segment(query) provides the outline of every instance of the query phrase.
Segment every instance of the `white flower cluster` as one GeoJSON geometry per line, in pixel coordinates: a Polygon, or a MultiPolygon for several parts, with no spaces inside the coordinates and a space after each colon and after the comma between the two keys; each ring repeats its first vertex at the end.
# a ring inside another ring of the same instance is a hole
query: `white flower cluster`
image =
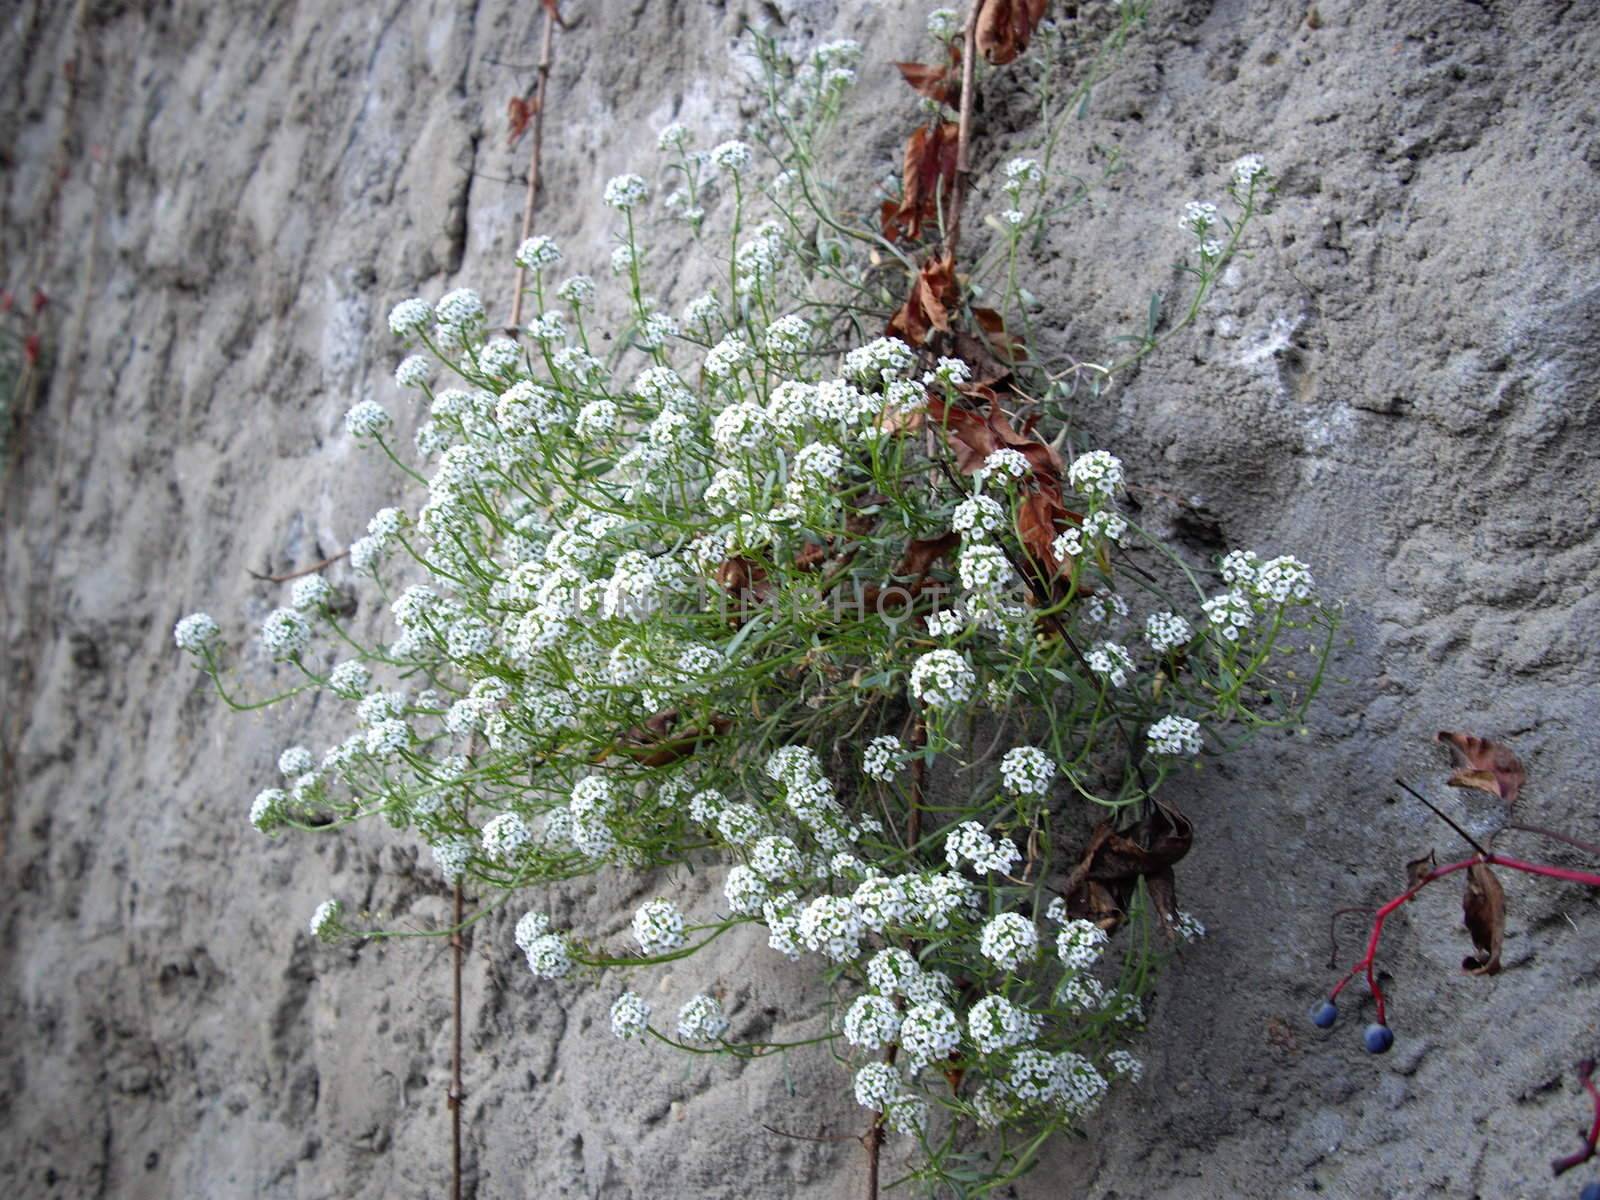
{"type": "Polygon", "coordinates": [[[636,911],[632,921],[633,934],[643,953],[648,956],[663,954],[680,948],[686,941],[684,919],[677,907],[668,900],[657,898],[647,902],[636,911]]]}
{"type": "Polygon", "coordinates": [[[1068,970],[1081,971],[1093,967],[1110,941],[1104,931],[1092,922],[1079,918],[1065,922],[1057,935],[1056,948],[1059,959],[1068,970]]]}
{"type": "Polygon", "coordinates": [[[514,261],[525,269],[540,270],[558,263],[562,260],[561,250],[554,240],[544,235],[537,235],[524,240],[517,250],[514,261]]]}
{"type": "Polygon", "coordinates": [[[335,940],[342,931],[341,923],[342,905],[338,900],[329,899],[324,901],[317,906],[309,922],[309,930],[312,936],[324,942],[335,940]]]}
{"type": "Polygon", "coordinates": [[[1034,960],[1038,952],[1039,941],[1037,929],[1033,923],[1020,913],[1000,913],[985,924],[979,944],[982,954],[1003,971],[1014,971],[1023,964],[1034,960]]]}
{"type": "Polygon", "coordinates": [[[1134,663],[1127,648],[1115,642],[1103,641],[1093,646],[1085,656],[1085,660],[1091,671],[1113,687],[1124,687],[1134,670],[1134,663]]]}
{"type": "Polygon", "coordinates": [[[971,697],[976,684],[976,676],[968,660],[956,650],[937,649],[924,654],[914,663],[910,676],[911,691],[917,699],[934,708],[952,708],[966,703],[971,697]]]}
{"type": "Polygon", "coordinates": [[[1157,756],[1194,756],[1200,754],[1202,747],[1201,728],[1197,722],[1190,718],[1175,714],[1168,714],[1150,726],[1147,732],[1147,747],[1150,754],[1157,756]]]}
{"type": "Polygon", "coordinates": [[[1006,874],[1020,861],[1021,855],[1009,838],[992,838],[978,821],[961,822],[946,838],[945,847],[946,860],[952,869],[960,869],[963,863],[969,863],[977,872],[985,874],[992,872],[1006,874]]]}
{"type": "Polygon", "coordinates": [[[182,618],[175,624],[174,639],[177,646],[186,652],[200,656],[220,643],[221,634],[220,627],[210,615],[202,612],[196,612],[182,618]]]}
{"type": "Polygon", "coordinates": [[[867,777],[884,782],[892,781],[897,771],[899,760],[905,755],[905,747],[897,736],[881,735],[870,740],[863,753],[862,770],[867,777]]]}
{"type": "Polygon", "coordinates": [[[1104,450],[1096,450],[1080,455],[1068,468],[1068,480],[1072,487],[1084,495],[1110,497],[1124,484],[1123,464],[1117,457],[1104,450]]]}
{"type": "Polygon", "coordinates": [[[1031,747],[1016,747],[1006,753],[1002,759],[1000,768],[1002,783],[1007,790],[1016,795],[1039,797],[1045,796],[1058,769],[1055,763],[1041,750],[1031,747]]]}
{"type": "Polygon", "coordinates": [[[644,179],[638,175],[629,173],[613,177],[606,185],[604,192],[604,203],[621,211],[628,211],[643,203],[648,196],[648,187],[644,179]]]}
{"type": "Polygon", "coordinates": [[[682,1041],[711,1043],[720,1039],[730,1026],[717,999],[702,993],[693,997],[681,1007],[678,1018],[677,1031],[682,1041]]]}
{"type": "Polygon", "coordinates": [[[1172,612],[1163,611],[1148,615],[1145,625],[1145,638],[1151,649],[1158,655],[1166,655],[1187,645],[1193,637],[1193,631],[1187,619],[1172,612]]]}

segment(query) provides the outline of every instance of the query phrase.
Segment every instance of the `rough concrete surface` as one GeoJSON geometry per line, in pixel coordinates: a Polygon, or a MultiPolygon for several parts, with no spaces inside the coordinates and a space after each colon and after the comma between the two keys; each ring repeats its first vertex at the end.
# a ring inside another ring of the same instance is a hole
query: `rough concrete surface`
{"type": "MultiPolygon", "coordinates": [[[[1054,227],[1034,278],[1042,346],[1092,359],[1142,322],[1150,291],[1175,287],[1176,213],[1188,198],[1215,198],[1232,159],[1258,150],[1282,178],[1278,198],[1200,320],[1080,415],[1147,489],[1145,517],[1203,553],[1225,543],[1303,556],[1347,609],[1347,642],[1307,735],[1269,739],[1176,787],[1199,832],[1179,886],[1212,935],[1176,960],[1151,1008],[1145,1075],[1015,1189],[1026,1197],[1572,1197],[1600,1166],[1552,1184],[1547,1161],[1574,1148],[1587,1111],[1570,1067],[1600,1049],[1600,896],[1547,880],[1511,879],[1505,973],[1465,977],[1457,890],[1441,886],[1392,921],[1384,955],[1398,1045],[1386,1059],[1362,1054],[1354,1011],[1323,1035],[1304,1016],[1327,983],[1329,912],[1392,894],[1409,857],[1460,848],[1418,805],[1388,803],[1396,771],[1444,797],[1435,729],[1462,728],[1511,740],[1529,767],[1521,818],[1600,842],[1597,645],[1600,640],[1600,234],[1599,17],[1590,5],[1549,0],[1155,0],[1121,67],[1064,136],[1064,160],[1093,182],[1089,202],[1054,227]]],[[[238,640],[279,598],[245,573],[302,567],[347,545],[375,509],[405,495],[395,472],[350,447],[339,418],[356,398],[395,399],[388,305],[465,283],[504,298],[523,196],[502,113],[537,53],[539,5],[468,1],[35,3],[8,8],[0,41],[1,282],[23,295],[42,286],[51,367],[4,479],[3,937],[0,941],[0,1181],[15,1196],[443,1196],[448,1185],[449,954],[434,940],[315,947],[304,918],[328,894],[423,929],[447,916],[448,895],[401,840],[260,838],[243,817],[281,747],[323,728],[315,705],[232,718],[171,645],[173,620],[203,606],[238,640]]],[[[610,992],[532,980],[498,915],[474,931],[467,975],[467,1189],[478,1197],[857,1196],[862,1157],[855,1143],[788,1140],[761,1129],[853,1131],[860,1119],[827,1055],[710,1066],[615,1042],[604,1025],[610,992]]],[[[728,55],[742,20],[781,21],[790,40],[856,36],[867,56],[838,152],[845,171],[876,180],[916,113],[888,62],[921,53],[924,4],[595,2],[557,43],[540,225],[599,276],[610,222],[596,200],[607,176],[652,161],[653,131],[675,114],[712,141],[737,131],[744,89],[728,55]]],[[[753,941],[715,964],[738,1030],[779,1029],[803,977],[753,941]]],[[[996,79],[977,118],[978,211],[994,208],[996,166],[1041,136],[1015,88],[996,79]]],[[[609,874],[563,893],[571,924],[614,936],[636,900],[609,874]]],[[[1578,866],[1582,853],[1511,834],[1505,848],[1578,866]]],[[[1489,809],[1451,792],[1453,811],[1481,823],[1489,809]]],[[[1361,917],[1345,918],[1342,955],[1353,958],[1361,917]]],[[[705,986],[694,962],[671,995],[705,986]]]]}

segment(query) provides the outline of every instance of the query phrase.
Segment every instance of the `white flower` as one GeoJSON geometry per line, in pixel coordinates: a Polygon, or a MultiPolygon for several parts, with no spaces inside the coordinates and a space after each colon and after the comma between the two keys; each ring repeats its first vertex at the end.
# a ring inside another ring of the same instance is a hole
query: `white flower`
{"type": "Polygon", "coordinates": [[[882,1062],[869,1062],[861,1067],[854,1076],[853,1091],[858,1102],[862,1107],[877,1111],[882,1111],[908,1093],[900,1074],[893,1065],[882,1062]]]}
{"type": "Polygon", "coordinates": [[[846,353],[843,365],[845,374],[863,384],[872,385],[883,383],[904,375],[915,361],[912,351],[901,341],[894,338],[881,337],[846,353]]]}
{"type": "Polygon", "coordinates": [[[557,298],[576,308],[582,308],[592,304],[597,291],[595,281],[588,275],[579,274],[570,277],[562,282],[555,292],[557,298]]]}
{"type": "Polygon", "coordinates": [[[617,425],[619,414],[616,404],[608,399],[597,399],[588,403],[579,411],[574,426],[574,431],[579,438],[586,440],[596,440],[614,431],[617,425]]]}
{"type": "Polygon", "coordinates": [[[312,936],[322,941],[329,942],[335,940],[341,931],[340,919],[343,905],[337,900],[331,899],[318,904],[309,922],[309,930],[312,936]]]}
{"type": "Polygon", "coordinates": [[[1261,562],[1253,550],[1236,550],[1231,551],[1223,558],[1220,569],[1224,580],[1231,585],[1246,586],[1253,584],[1261,562]]]}
{"type": "Polygon", "coordinates": [[[441,298],[434,313],[440,325],[458,330],[466,330],[484,322],[486,314],[481,298],[471,289],[462,288],[451,291],[441,298]]]}
{"type": "Polygon", "coordinates": [[[1126,647],[1112,641],[1104,641],[1095,644],[1085,656],[1085,660],[1091,671],[1113,687],[1123,687],[1134,669],[1133,661],[1126,647]]]}
{"type": "Polygon", "coordinates": [[[1068,481],[1078,491],[1089,496],[1099,495],[1109,497],[1124,483],[1123,467],[1120,460],[1105,450],[1095,450],[1080,456],[1069,466],[1068,481]]]}
{"type": "Polygon", "coordinates": [[[707,353],[704,363],[704,372],[707,378],[713,380],[722,380],[731,378],[739,367],[749,362],[753,357],[753,352],[748,342],[738,335],[729,335],[723,339],[707,353]]]}
{"type": "Polygon", "coordinates": [[[979,822],[971,820],[960,823],[947,837],[945,845],[946,859],[951,869],[960,869],[963,862],[970,862],[979,873],[996,872],[1006,874],[1020,859],[1020,852],[1008,838],[991,838],[979,822]]]}
{"type": "Polygon", "coordinates": [[[1191,719],[1173,714],[1169,714],[1150,726],[1147,731],[1147,747],[1150,754],[1163,756],[1198,755],[1202,748],[1201,730],[1199,724],[1191,719]]]}
{"type": "Polygon", "coordinates": [[[1233,164],[1232,173],[1233,184],[1236,191],[1248,194],[1253,189],[1257,180],[1267,175],[1267,169],[1261,156],[1253,153],[1242,156],[1233,164]]]}
{"type": "Polygon", "coordinates": [[[1309,566],[1292,556],[1281,556],[1268,561],[1260,566],[1253,581],[1253,588],[1257,596],[1283,605],[1292,600],[1306,602],[1312,598],[1314,583],[1309,566]]]}
{"type": "Polygon", "coordinates": [[[952,516],[952,528],[965,535],[974,534],[981,536],[993,532],[1004,524],[1006,514],[1004,507],[991,497],[976,493],[957,505],[952,516]]]}
{"type": "Polygon", "coordinates": [[[934,370],[923,375],[923,383],[931,385],[936,384],[949,388],[955,388],[970,380],[971,374],[968,364],[961,360],[947,357],[939,357],[934,370]]]}
{"type": "Polygon", "coordinates": [[[302,616],[291,608],[279,608],[269,615],[263,624],[259,636],[263,645],[275,660],[284,660],[298,656],[309,646],[311,634],[310,628],[302,616]]]}
{"type": "Polygon", "coordinates": [[[667,953],[683,946],[686,941],[683,916],[674,904],[658,897],[647,902],[636,911],[632,923],[633,934],[645,955],[652,956],[667,953]]]}
{"type": "Polygon", "coordinates": [[[1176,914],[1175,927],[1176,933],[1186,941],[1194,941],[1204,937],[1207,929],[1198,917],[1185,911],[1181,911],[1176,914]]]}
{"type": "Polygon", "coordinates": [[[394,377],[398,386],[409,389],[420,388],[428,382],[433,372],[433,364],[426,355],[413,355],[404,359],[396,368],[394,377]]]}
{"type": "Polygon", "coordinates": [[[728,805],[717,812],[714,819],[719,834],[731,845],[746,845],[760,836],[765,824],[759,812],[748,804],[736,803],[728,805]]]}
{"type": "Polygon", "coordinates": [[[532,833],[520,817],[513,813],[501,813],[493,818],[484,826],[481,836],[483,848],[486,855],[503,863],[512,863],[532,841],[532,833]]]}
{"type": "Polygon", "coordinates": [[[536,939],[550,931],[550,922],[548,917],[541,913],[529,910],[519,919],[514,930],[514,939],[518,947],[526,954],[536,939]]]}
{"type": "Polygon", "coordinates": [[[554,310],[537,315],[531,319],[526,327],[526,333],[535,340],[548,345],[555,345],[565,342],[567,335],[562,315],[554,310]]]}
{"type": "Polygon", "coordinates": [[[174,639],[177,646],[188,653],[199,655],[214,647],[220,639],[221,634],[220,627],[210,615],[203,612],[196,612],[179,619],[174,628],[174,639]]]}
{"type": "Polygon", "coordinates": [[[432,308],[426,302],[418,298],[412,298],[400,302],[391,311],[388,319],[390,329],[395,335],[403,337],[419,332],[427,327],[433,318],[432,308]]]}
{"type": "Polygon", "coordinates": [[[1203,603],[1202,607],[1207,619],[1223,639],[1231,642],[1238,640],[1240,630],[1248,628],[1254,623],[1254,612],[1247,597],[1241,591],[1235,590],[1212,597],[1203,603]]]}
{"type": "Polygon", "coordinates": [[[710,325],[721,316],[721,304],[716,295],[711,293],[705,293],[689,301],[684,308],[682,315],[683,324],[688,327],[709,329],[710,325]]]}
{"type": "Polygon", "coordinates": [[[1038,1036],[1040,1025],[1038,1018],[1018,1008],[1003,996],[989,995],[975,1003],[968,1014],[968,1030],[974,1045],[983,1053],[991,1053],[1023,1044],[1038,1036]]]}
{"type": "Polygon", "coordinates": [[[352,436],[360,438],[378,437],[393,428],[393,420],[389,413],[378,403],[369,400],[359,402],[348,410],[344,419],[345,428],[352,436]]]}
{"type": "Polygon", "coordinates": [[[796,314],[788,314],[777,319],[766,329],[764,337],[765,346],[770,353],[785,355],[800,355],[808,349],[810,341],[810,328],[804,318],[796,314]]]}
{"type": "Polygon", "coordinates": [[[434,864],[446,882],[453,884],[459,880],[464,874],[473,850],[473,842],[465,836],[451,834],[432,843],[431,848],[434,864]]]}
{"type": "Polygon", "coordinates": [[[1068,970],[1079,971],[1093,966],[1099,959],[1109,940],[1105,932],[1093,923],[1080,918],[1067,921],[1058,933],[1056,945],[1058,957],[1068,970]]]}
{"type": "Polygon", "coordinates": [[[370,671],[361,662],[354,660],[346,660],[335,666],[328,676],[328,688],[341,698],[356,699],[365,694],[370,687],[372,679],[370,671]]]}
{"type": "Polygon", "coordinates": [[[668,339],[679,334],[678,322],[669,314],[658,312],[651,312],[644,319],[638,330],[637,340],[642,347],[648,349],[655,349],[665,344],[668,339]]]}
{"type": "Polygon", "coordinates": [[[893,1000],[888,997],[869,993],[858,997],[846,1012],[843,1023],[843,1033],[852,1046],[869,1050],[878,1050],[894,1042],[900,1029],[901,1019],[893,1000]]]}
{"type": "Polygon", "coordinates": [[[994,917],[985,925],[980,938],[980,952],[1002,970],[1011,971],[1037,957],[1038,945],[1038,933],[1032,922],[1019,913],[1003,913],[994,917]]]}
{"type": "Polygon", "coordinates": [[[1043,796],[1048,792],[1050,783],[1059,768],[1042,750],[1030,747],[1017,747],[1007,752],[1002,760],[1000,768],[1003,785],[1010,791],[1018,795],[1043,796]]]}
{"type": "Polygon", "coordinates": [[[867,973],[869,984],[873,989],[885,995],[908,994],[907,988],[924,973],[916,960],[905,950],[895,947],[879,950],[868,962],[867,973]]]}
{"type": "Polygon", "coordinates": [[[1217,222],[1217,210],[1214,204],[1195,201],[1189,201],[1185,205],[1179,224],[1181,230],[1203,237],[1217,222]]]}
{"type": "Polygon", "coordinates": [[[627,274],[633,268],[641,263],[643,256],[633,245],[619,245],[612,251],[610,262],[613,274],[627,274]]]}
{"type": "Polygon", "coordinates": [[[719,144],[710,153],[711,162],[720,170],[736,176],[741,174],[749,167],[753,153],[748,145],[740,141],[730,140],[719,144]]]}
{"type": "Polygon", "coordinates": [[[569,947],[561,936],[553,933],[547,933],[533,939],[526,952],[527,962],[532,973],[538,978],[557,979],[569,974],[572,966],[569,947]]]}
{"type": "Polygon", "coordinates": [[[802,872],[804,861],[798,849],[792,840],[782,834],[763,837],[756,843],[751,856],[751,867],[761,877],[772,882],[778,882],[802,872]]]}
{"type": "Polygon", "coordinates": [[[814,442],[801,447],[794,457],[791,478],[801,482],[807,487],[824,487],[828,484],[837,482],[843,474],[844,465],[841,451],[835,446],[820,442],[814,442]]]}
{"type": "Polygon", "coordinates": [[[968,916],[976,911],[978,904],[978,895],[973,885],[962,877],[945,872],[916,879],[913,885],[913,904],[912,913],[920,926],[941,931],[950,927],[952,920],[965,911],[968,916]]]}
{"type": "Polygon", "coordinates": [[[278,768],[283,775],[292,779],[316,770],[315,758],[309,749],[297,745],[286,748],[278,757],[278,768]]]}
{"type": "Polygon", "coordinates": [[[613,177],[607,184],[604,191],[604,203],[621,211],[628,211],[643,202],[648,197],[648,188],[644,179],[636,174],[629,173],[613,177]]]}
{"type": "Polygon", "coordinates": [[[909,1066],[913,1072],[919,1071],[931,1063],[949,1058],[960,1043],[960,1026],[954,1012],[942,1002],[932,1001],[915,1005],[908,1009],[903,1016],[900,1031],[900,1043],[907,1056],[909,1066]]]}
{"type": "Polygon", "coordinates": [[[1087,1059],[1068,1050],[1054,1057],[1054,1100],[1073,1116],[1086,1115],[1098,1107],[1108,1091],[1108,1084],[1087,1059]]]}
{"type": "Polygon", "coordinates": [[[1129,1052],[1119,1048],[1108,1053],[1106,1062],[1114,1078],[1125,1079],[1131,1083],[1137,1084],[1142,1078],[1144,1068],[1141,1062],[1129,1052]]]}
{"type": "Polygon", "coordinates": [[[901,925],[911,911],[912,898],[908,891],[905,878],[874,875],[860,883],[851,898],[864,926],[871,931],[882,933],[887,927],[901,925]]]}
{"type": "Polygon", "coordinates": [[[625,1041],[643,1038],[647,1029],[652,1007],[638,995],[630,991],[622,994],[614,1001],[610,1011],[611,1026],[614,1036],[625,1041]]]}
{"type": "Polygon", "coordinates": [[[744,400],[731,405],[718,414],[712,425],[712,438],[718,450],[725,454],[754,450],[768,443],[771,437],[771,429],[764,410],[756,401],[744,400]]]}
{"type": "Polygon", "coordinates": [[[710,996],[702,994],[692,997],[680,1010],[677,1027],[679,1036],[683,1041],[713,1042],[719,1039],[728,1028],[728,1022],[718,1001],[710,996]]]}
{"type": "Polygon", "coordinates": [[[1145,637],[1152,650],[1159,655],[1167,654],[1186,645],[1193,638],[1193,631],[1187,620],[1177,614],[1165,611],[1152,614],[1145,621],[1145,637]]]}
{"type": "Polygon", "coordinates": [[[262,834],[268,834],[283,823],[285,806],[289,795],[281,788],[268,788],[259,792],[253,801],[249,811],[249,823],[262,834]]]}
{"type": "Polygon", "coordinates": [[[956,10],[949,8],[939,8],[930,12],[926,20],[926,27],[929,34],[936,41],[947,42],[961,33],[963,26],[956,10]]]}
{"type": "Polygon", "coordinates": [[[891,735],[881,735],[870,740],[863,753],[862,768],[864,774],[870,778],[886,782],[893,780],[898,766],[898,759],[905,754],[905,748],[898,737],[891,735]]]}
{"type": "Polygon", "coordinates": [[[936,649],[921,655],[913,666],[910,677],[910,687],[915,697],[931,707],[946,708],[964,704],[971,696],[976,683],[976,677],[970,664],[959,652],[948,649],[936,649]]]}
{"type": "Polygon", "coordinates": [[[748,866],[740,864],[731,869],[724,883],[724,893],[731,911],[740,915],[750,916],[759,913],[769,894],[767,885],[757,873],[748,866]]]}
{"type": "Polygon", "coordinates": [[[539,270],[557,263],[562,260],[562,253],[558,245],[549,236],[537,235],[523,241],[517,251],[514,260],[517,265],[528,269],[539,270]]]}
{"type": "Polygon", "coordinates": [[[1014,573],[1004,551],[996,544],[985,542],[975,542],[965,545],[958,558],[958,574],[964,588],[974,592],[993,593],[1002,590],[1014,580],[1014,573]]]}
{"type": "Polygon", "coordinates": [[[798,930],[799,937],[807,949],[824,955],[836,962],[848,962],[860,954],[859,942],[865,931],[862,921],[851,900],[843,897],[821,896],[811,901],[800,915],[798,930]]]}
{"type": "Polygon", "coordinates": [[[992,479],[1002,482],[1023,478],[1030,472],[1031,466],[1026,456],[1014,448],[1004,447],[991,452],[986,458],[982,471],[985,482],[992,479]]]}
{"type": "Polygon", "coordinates": [[[657,139],[658,149],[665,151],[674,149],[681,150],[688,146],[692,140],[692,134],[683,124],[673,121],[659,131],[657,139]]]}

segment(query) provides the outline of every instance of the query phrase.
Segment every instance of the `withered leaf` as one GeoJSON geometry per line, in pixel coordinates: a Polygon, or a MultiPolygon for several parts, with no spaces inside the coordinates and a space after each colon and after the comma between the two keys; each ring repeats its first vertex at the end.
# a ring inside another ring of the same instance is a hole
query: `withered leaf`
{"type": "Polygon", "coordinates": [[[524,134],[537,110],[537,99],[518,96],[511,99],[508,104],[508,148],[514,148],[524,134]]]}
{"type": "Polygon", "coordinates": [[[983,0],[977,19],[976,46],[992,64],[1001,65],[1010,62],[1025,50],[1047,7],[1047,0],[983,0]]]}
{"type": "Polygon", "coordinates": [[[959,66],[961,54],[958,45],[952,45],[950,49],[949,62],[942,65],[927,64],[918,62],[896,62],[895,65],[909,86],[919,94],[938,103],[954,106],[959,89],[959,66]]]}
{"type": "Polygon", "coordinates": [[[1479,862],[1468,869],[1466,889],[1463,896],[1464,922],[1479,953],[1463,959],[1462,970],[1479,975],[1493,975],[1500,971],[1506,912],[1503,887],[1492,869],[1487,864],[1479,862]]]}
{"type": "Polygon", "coordinates": [[[1436,734],[1436,740],[1449,746],[1458,754],[1466,766],[1453,773],[1448,782],[1451,786],[1481,790],[1497,796],[1503,800],[1509,810],[1514,808],[1526,778],[1525,770],[1514,752],[1502,744],[1469,733],[1442,731],[1436,734]]]}
{"type": "Polygon", "coordinates": [[[961,535],[953,530],[936,538],[912,540],[907,546],[904,555],[893,571],[896,576],[915,576],[919,581],[926,577],[935,562],[954,551],[960,545],[961,535]]]}
{"type": "Polygon", "coordinates": [[[955,276],[953,258],[947,255],[942,258],[930,258],[920,270],[905,303],[889,320],[887,332],[915,347],[925,346],[932,331],[951,332],[949,313],[960,306],[960,295],[955,276]]]}
{"type": "Polygon", "coordinates": [[[880,218],[882,235],[890,242],[900,239],[915,241],[922,237],[925,224],[934,221],[941,207],[948,211],[950,191],[954,183],[958,156],[959,128],[955,122],[942,122],[936,125],[918,127],[907,140],[903,155],[903,194],[899,205],[887,200],[882,206],[880,218]]]}
{"type": "MultiPolygon", "coordinates": [[[[732,727],[732,721],[722,717],[713,718],[708,727],[695,727],[685,730],[678,730],[679,714],[675,708],[652,715],[641,725],[626,731],[610,749],[644,766],[655,767],[665,766],[693,754],[702,741],[725,734],[732,727]]],[[[609,751],[599,756],[602,760],[609,755],[609,751]]]]}
{"type": "Polygon", "coordinates": [[[1061,890],[1070,915],[1093,920],[1110,930],[1123,919],[1140,878],[1144,880],[1154,906],[1169,934],[1175,929],[1177,916],[1174,865],[1188,853],[1193,841],[1193,826],[1180,811],[1158,802],[1151,813],[1125,832],[1118,832],[1108,820],[1095,827],[1087,848],[1061,890]]]}

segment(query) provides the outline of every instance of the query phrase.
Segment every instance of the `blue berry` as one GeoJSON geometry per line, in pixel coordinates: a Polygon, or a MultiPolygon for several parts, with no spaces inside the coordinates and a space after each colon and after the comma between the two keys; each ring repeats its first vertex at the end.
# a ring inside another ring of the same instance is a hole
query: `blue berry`
{"type": "Polygon", "coordinates": [[[1600,1182],[1592,1182],[1584,1186],[1580,1194],[1580,1200],[1600,1200],[1600,1182]]]}
{"type": "Polygon", "coordinates": [[[1364,1048],[1371,1054],[1384,1054],[1392,1047],[1394,1040],[1393,1033],[1387,1025],[1374,1023],[1367,1026],[1363,1035],[1364,1048]]]}
{"type": "Polygon", "coordinates": [[[1325,1000],[1311,1010],[1310,1019],[1315,1026],[1326,1029],[1334,1025],[1337,1019],[1338,1011],[1334,1002],[1330,1000],[1325,1000]]]}

